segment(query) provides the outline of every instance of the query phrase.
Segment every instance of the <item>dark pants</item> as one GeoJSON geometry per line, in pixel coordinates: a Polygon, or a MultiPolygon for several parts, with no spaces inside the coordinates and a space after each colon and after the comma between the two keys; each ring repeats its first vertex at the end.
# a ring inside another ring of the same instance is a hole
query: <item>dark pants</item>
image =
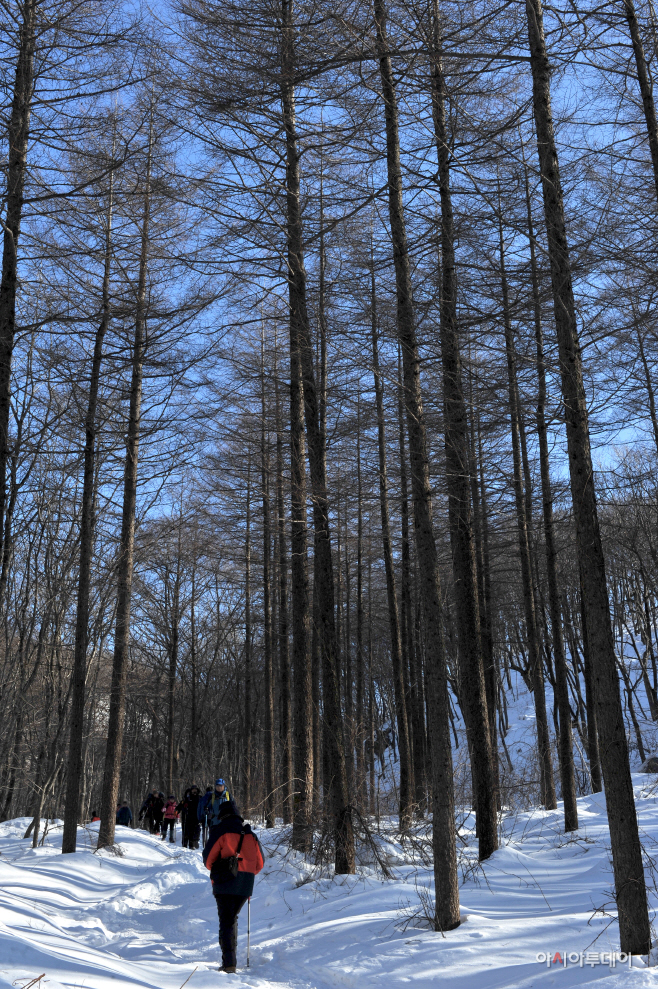
{"type": "Polygon", "coordinates": [[[173,819],[164,819],[162,825],[162,836],[163,840],[166,839],[167,831],[169,828],[170,834],[169,840],[174,843],[175,839],[175,827],[176,821],[173,819]]]}
{"type": "Polygon", "coordinates": [[[215,897],[217,905],[219,920],[219,942],[222,952],[222,963],[224,967],[235,967],[237,962],[238,914],[248,898],[246,897],[227,894],[220,894],[215,897]]]}
{"type": "Polygon", "coordinates": [[[182,828],[182,841],[183,847],[195,848],[199,848],[199,840],[201,828],[200,823],[186,820],[182,828]]]}
{"type": "Polygon", "coordinates": [[[152,815],[147,814],[146,819],[148,823],[150,834],[156,834],[160,829],[161,822],[163,817],[152,815]]]}

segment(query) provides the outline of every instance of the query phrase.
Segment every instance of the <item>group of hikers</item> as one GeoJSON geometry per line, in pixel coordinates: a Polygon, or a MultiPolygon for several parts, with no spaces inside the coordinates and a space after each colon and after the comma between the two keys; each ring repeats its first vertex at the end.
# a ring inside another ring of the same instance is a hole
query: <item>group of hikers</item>
{"type": "MultiPolygon", "coordinates": [[[[160,834],[163,842],[169,834],[169,841],[175,843],[175,824],[180,821],[182,828],[182,846],[198,850],[201,833],[205,844],[210,826],[216,819],[219,804],[230,800],[230,794],[223,779],[218,778],[213,786],[209,785],[202,796],[199,788],[195,783],[188,787],[180,801],[171,793],[165,800],[164,794],[156,788],[149,792],[140,809],[138,818],[152,834],[160,834]]],[[[116,825],[132,826],[133,816],[128,802],[124,800],[116,809],[116,825]]],[[[99,820],[96,814],[92,813],[91,822],[99,820]]]]}
{"type": "MultiPolygon", "coordinates": [[[[263,869],[264,859],[260,843],[249,824],[245,823],[223,779],[219,778],[202,795],[196,783],[188,788],[180,802],[171,794],[166,801],[164,795],[156,788],[149,792],[139,811],[139,821],[144,820],[151,834],[160,834],[163,841],[169,831],[169,840],[173,843],[176,821],[180,819],[182,826],[183,846],[192,849],[198,848],[202,829],[204,845],[202,855],[204,864],[209,871],[219,917],[219,942],[222,953],[221,972],[236,973],[237,959],[238,915],[244,905],[252,896],[255,876],[263,869]]],[[[126,800],[117,807],[116,824],[132,826],[132,813],[126,800]]],[[[92,815],[92,820],[98,820],[97,815],[92,815]]]]}
{"type": "Polygon", "coordinates": [[[165,799],[164,794],[155,788],[146,797],[139,812],[139,821],[144,820],[152,835],[160,833],[163,841],[169,834],[169,841],[174,843],[176,822],[180,820],[182,831],[182,846],[198,850],[202,830],[205,843],[211,818],[213,814],[213,804],[230,801],[230,795],[223,779],[217,779],[214,788],[210,785],[202,796],[199,786],[193,784],[188,788],[179,802],[172,793],[165,799]]]}

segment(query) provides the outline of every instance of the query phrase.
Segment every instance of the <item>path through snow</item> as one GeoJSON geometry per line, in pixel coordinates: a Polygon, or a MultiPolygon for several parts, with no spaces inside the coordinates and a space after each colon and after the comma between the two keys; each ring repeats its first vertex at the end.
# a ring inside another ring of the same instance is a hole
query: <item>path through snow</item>
{"type": "MultiPolygon", "coordinates": [[[[51,830],[43,847],[33,850],[22,836],[29,821],[22,819],[0,825],[0,989],[46,974],[42,989],[180,988],[191,973],[188,989],[223,987],[262,989],[392,989],[412,984],[417,989],[446,986],[452,989],[529,989],[533,986],[572,987],[605,978],[607,987],[658,986],[658,968],[592,965],[547,968],[536,961],[537,952],[618,952],[618,931],[610,895],[612,879],[602,794],[580,798],[581,828],[575,841],[560,834],[560,813],[527,813],[506,824],[505,845],[463,885],[460,896],[465,923],[445,936],[402,924],[409,905],[418,906],[416,885],[431,886],[431,870],[414,863],[412,854],[391,841],[381,843],[396,877],[385,881],[365,866],[359,876],[333,881],[321,878],[297,885],[306,874],[304,863],[273,849],[277,834],[262,834],[272,851],[257,882],[252,907],[252,965],[245,971],[246,907],[241,917],[238,976],[218,973],[217,915],[200,853],[165,844],[141,831],[118,829],[122,857],[91,851],[92,831],[80,830],[81,851],[74,856],[61,856],[61,831],[51,830]]],[[[647,853],[658,859],[658,797],[643,775],[635,777],[640,822],[647,853]]],[[[658,899],[652,892],[652,918],[658,899]]]]}

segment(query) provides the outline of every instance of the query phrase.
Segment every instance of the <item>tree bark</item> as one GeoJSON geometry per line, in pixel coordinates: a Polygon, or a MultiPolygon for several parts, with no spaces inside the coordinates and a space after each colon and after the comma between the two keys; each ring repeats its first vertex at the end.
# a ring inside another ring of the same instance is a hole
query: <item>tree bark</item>
{"type": "Polygon", "coordinates": [[[125,715],[127,669],[130,644],[130,623],[133,571],[136,504],[141,412],[143,369],[145,345],[147,277],[149,245],[151,194],[151,171],[153,140],[153,125],[151,120],[146,170],[134,336],[128,425],[126,437],[126,453],[124,474],[122,522],[117,568],[117,598],[115,635],[106,750],[98,843],[98,848],[114,845],[116,809],[120,777],[125,715]]]}
{"type": "Polygon", "coordinates": [[[253,753],[252,696],[253,692],[252,675],[252,649],[253,641],[251,607],[251,450],[248,457],[247,476],[246,507],[245,579],[245,633],[244,656],[245,665],[244,682],[244,756],[243,785],[244,817],[250,817],[252,802],[252,769],[253,753]]]}
{"type": "Polygon", "coordinates": [[[656,196],[658,202],[658,124],[652,86],[636,13],[635,6],[633,0],[621,0],[628,26],[633,50],[646,125],[653,171],[656,196]]]}
{"type": "MultiPolygon", "coordinates": [[[[289,620],[287,587],[288,583],[288,566],[286,546],[284,490],[283,485],[283,434],[281,419],[278,372],[275,365],[275,396],[277,471],[276,491],[277,505],[277,545],[279,592],[278,619],[278,633],[280,709],[280,720],[282,747],[283,790],[283,823],[288,824],[292,821],[293,811],[294,766],[293,759],[292,724],[292,707],[290,679],[289,620]]],[[[306,560],[305,541],[302,559],[306,560]]]]}
{"type": "MultiPolygon", "coordinates": [[[[338,653],[335,622],[335,594],[331,548],[324,439],[319,426],[312,345],[306,298],[306,274],[304,265],[299,153],[297,141],[294,81],[295,60],[292,0],[282,0],[282,57],[281,98],[286,141],[286,206],[291,347],[299,352],[303,385],[302,389],[313,502],[315,565],[314,595],[317,599],[318,637],[323,673],[324,726],[326,758],[330,771],[328,802],[335,839],[335,868],[337,874],[353,873],[355,868],[354,839],[348,788],[344,744],[344,729],[340,698],[340,686],[337,667],[338,653]]],[[[309,779],[312,779],[312,738],[308,738],[309,779]]]]}
{"type": "Polygon", "coordinates": [[[446,88],[442,62],[440,14],[438,0],[432,0],[430,56],[432,107],[438,162],[441,209],[441,266],[440,335],[444,401],[446,476],[458,633],[462,703],[469,743],[480,860],[488,858],[498,846],[497,819],[497,798],[482,652],[473,521],[470,491],[470,462],[466,405],[464,397],[457,319],[457,285],[455,265],[455,235],[450,184],[450,157],[445,110],[446,88]]]}
{"type": "MultiPolygon", "coordinates": [[[[170,626],[167,647],[169,655],[169,665],[167,683],[168,706],[167,715],[167,782],[168,796],[174,792],[175,752],[175,690],[178,665],[179,639],[179,620],[181,565],[181,519],[179,523],[176,569],[172,598],[169,610],[170,614],[170,626]]],[[[165,593],[165,601],[170,594],[167,587],[165,593]]]]}
{"type": "Polygon", "coordinates": [[[7,464],[10,455],[9,442],[9,428],[11,385],[11,368],[15,334],[15,314],[17,283],[18,247],[24,198],[31,110],[34,87],[34,61],[36,41],[36,28],[39,0],[24,0],[21,5],[22,19],[11,110],[8,128],[7,207],[4,222],[2,273],[0,284],[0,538],[3,534],[6,504],[5,484],[7,464]]]}
{"type": "Polygon", "coordinates": [[[398,439],[400,463],[401,558],[401,627],[403,659],[409,666],[411,705],[411,734],[413,762],[415,812],[421,817],[426,809],[426,787],[427,739],[424,712],[422,674],[414,639],[414,620],[412,595],[411,547],[409,535],[409,521],[407,459],[404,422],[404,391],[400,349],[398,344],[398,439]]]}
{"type": "Polygon", "coordinates": [[[379,368],[375,276],[374,261],[371,265],[371,339],[377,419],[380,508],[383,552],[384,558],[391,643],[391,655],[398,736],[399,760],[399,821],[401,830],[407,830],[412,822],[414,788],[402,659],[402,648],[398,606],[395,582],[388,496],[388,482],[386,460],[386,445],[382,379],[379,368]]]}
{"type": "Polygon", "coordinates": [[[357,558],[356,621],[356,718],[355,731],[356,753],[356,778],[355,795],[359,809],[364,813],[365,807],[365,757],[364,747],[365,675],[363,632],[364,617],[363,600],[363,528],[361,446],[361,398],[359,394],[357,408],[357,558]]]}
{"type": "Polygon", "coordinates": [[[542,182],[560,365],[562,393],[565,411],[571,487],[578,549],[586,608],[587,633],[593,662],[592,678],[601,746],[601,759],[610,832],[622,952],[648,954],[651,944],[644,872],[613,642],[604,560],[597,510],[587,411],[559,169],[552,117],[550,90],[550,69],[545,43],[541,0],[526,0],[529,42],[533,85],[533,105],[542,182]]]}
{"type": "Polygon", "coordinates": [[[274,685],[273,670],[270,566],[271,544],[269,459],[268,432],[266,428],[266,408],[264,354],[264,336],[261,337],[261,486],[263,513],[263,618],[264,626],[263,637],[265,677],[264,722],[265,826],[269,828],[275,827],[275,788],[274,769],[275,763],[274,740],[274,685]]]}
{"type": "Polygon", "coordinates": [[[103,343],[110,319],[110,290],[113,190],[114,173],[111,171],[106,226],[104,272],[102,288],[102,315],[95,337],[85,424],[85,439],[82,500],[80,514],[80,550],[73,673],[73,684],[67,777],[67,785],[62,847],[62,853],[76,852],[78,818],[80,811],[80,784],[82,768],[86,672],[88,641],[89,603],[95,522],[94,509],[96,459],[96,421],[100,375],[103,353],[103,343]]]}
{"type": "Polygon", "coordinates": [[[376,47],[382,90],[386,127],[389,212],[397,292],[397,330],[403,356],[403,375],[411,467],[411,477],[418,572],[424,611],[427,683],[431,756],[430,760],[433,820],[432,825],[436,898],[434,924],[439,931],[453,929],[460,924],[455,836],[452,754],[449,731],[449,705],[447,669],[443,637],[443,615],[436,547],[432,526],[430,478],[420,380],[420,360],[416,335],[410,266],[403,206],[397,100],[386,31],[386,14],[383,0],[374,0],[376,47]]]}
{"type": "Polygon", "coordinates": [[[541,799],[546,809],[555,809],[557,805],[552,766],[550,739],[546,709],[542,658],[539,645],[535,606],[526,509],[521,459],[519,399],[516,366],[516,354],[511,321],[504,251],[502,216],[499,216],[499,237],[501,282],[503,301],[503,315],[508,378],[508,391],[513,460],[513,479],[527,640],[536,722],[538,755],[541,779],[541,799]]]}
{"type": "Polygon", "coordinates": [[[559,734],[559,755],[562,797],[564,804],[565,832],[578,830],[578,817],[571,720],[571,711],[569,701],[567,666],[565,656],[557,576],[557,555],[554,529],[552,488],[551,484],[547,426],[545,414],[546,398],[546,364],[544,350],[539,279],[528,174],[525,169],[525,188],[530,255],[538,382],[536,414],[542,494],[542,508],[550,617],[555,667],[555,698],[558,710],[559,734]]]}

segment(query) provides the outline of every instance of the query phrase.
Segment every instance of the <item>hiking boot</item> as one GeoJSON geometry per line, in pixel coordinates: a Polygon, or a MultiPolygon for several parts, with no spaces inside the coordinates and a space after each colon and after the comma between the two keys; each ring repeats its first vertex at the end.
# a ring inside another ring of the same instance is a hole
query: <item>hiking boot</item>
{"type": "Polygon", "coordinates": [[[217,970],[220,972],[224,972],[228,974],[235,974],[237,970],[236,966],[222,966],[217,970]]]}

